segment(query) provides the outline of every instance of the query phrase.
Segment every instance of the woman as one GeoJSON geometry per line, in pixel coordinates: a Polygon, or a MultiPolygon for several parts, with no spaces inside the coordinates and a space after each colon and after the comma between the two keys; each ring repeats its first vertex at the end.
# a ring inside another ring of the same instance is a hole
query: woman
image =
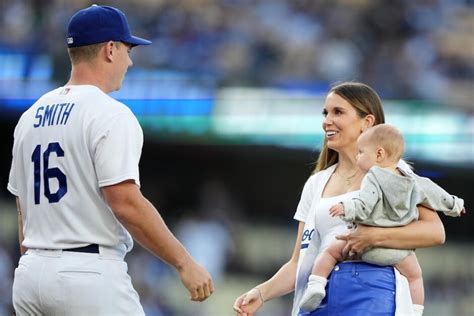
{"type": "MultiPolygon", "coordinates": [[[[333,315],[355,316],[370,315],[412,315],[412,310],[407,281],[391,267],[379,267],[355,261],[338,264],[329,278],[326,297],[316,311],[306,314],[299,311],[298,307],[310,273],[312,264],[318,253],[325,249],[335,237],[348,240],[347,253],[352,256],[357,256],[370,247],[402,248],[407,249],[435,246],[444,243],[444,228],[436,212],[419,206],[419,220],[403,227],[385,228],[359,226],[353,233],[342,235],[346,228],[344,222],[329,215],[329,207],[343,198],[350,198],[357,195],[363,175],[356,165],[357,146],[356,142],[359,135],[366,129],[385,122],[381,101],[376,92],[365,84],[349,82],[337,85],[330,90],[325,101],[323,113],[325,117],[322,126],[325,133],[325,140],[313,175],[307,180],[294,218],[299,221],[297,239],[292,256],[271,279],[259,285],[237,298],[234,304],[234,309],[239,316],[250,316],[262,306],[264,301],[295,291],[292,315],[310,315],[314,316],[333,315]]],[[[409,171],[407,163],[401,162],[399,167],[409,171]]]]}

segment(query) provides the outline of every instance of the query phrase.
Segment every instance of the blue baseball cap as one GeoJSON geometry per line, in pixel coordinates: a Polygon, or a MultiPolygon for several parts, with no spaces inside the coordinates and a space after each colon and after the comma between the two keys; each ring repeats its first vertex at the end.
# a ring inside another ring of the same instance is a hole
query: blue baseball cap
{"type": "Polygon", "coordinates": [[[127,19],[123,12],[116,8],[108,6],[100,6],[95,4],[87,8],[79,11],[72,16],[69,22],[68,28],[67,43],[68,47],[77,47],[112,41],[118,41],[127,43],[133,46],[142,45],[148,45],[152,42],[132,35],[131,34],[127,19]]]}

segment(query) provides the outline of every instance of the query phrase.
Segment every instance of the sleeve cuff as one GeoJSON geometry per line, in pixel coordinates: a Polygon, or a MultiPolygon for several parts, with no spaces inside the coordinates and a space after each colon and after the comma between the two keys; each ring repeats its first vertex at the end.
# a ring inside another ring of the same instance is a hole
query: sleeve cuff
{"type": "Polygon", "coordinates": [[[8,183],[7,188],[8,191],[15,196],[17,196],[18,198],[18,193],[17,189],[13,187],[10,183],[8,183]]]}
{"type": "Polygon", "coordinates": [[[124,175],[122,176],[110,179],[102,180],[98,182],[100,188],[117,184],[128,180],[132,180],[140,187],[141,185],[139,179],[140,178],[136,175],[124,175]]]}

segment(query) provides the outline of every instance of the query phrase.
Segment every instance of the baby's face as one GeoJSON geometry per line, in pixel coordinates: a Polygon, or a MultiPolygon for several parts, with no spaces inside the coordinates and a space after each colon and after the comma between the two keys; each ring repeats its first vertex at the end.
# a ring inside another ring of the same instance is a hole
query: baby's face
{"type": "Polygon", "coordinates": [[[360,136],[357,142],[358,146],[358,153],[356,157],[357,164],[360,169],[365,173],[373,166],[377,164],[377,149],[375,145],[371,144],[367,137],[366,138],[364,134],[360,136]]]}

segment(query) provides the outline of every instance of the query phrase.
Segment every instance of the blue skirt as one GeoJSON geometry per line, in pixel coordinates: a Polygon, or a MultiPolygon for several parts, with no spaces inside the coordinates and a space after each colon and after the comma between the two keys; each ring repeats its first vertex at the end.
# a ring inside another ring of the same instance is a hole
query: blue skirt
{"type": "Polygon", "coordinates": [[[383,267],[362,262],[344,262],[337,264],[329,276],[326,288],[326,295],[321,304],[315,311],[308,313],[300,311],[299,316],[395,316],[395,274],[392,266],[383,267]]]}

